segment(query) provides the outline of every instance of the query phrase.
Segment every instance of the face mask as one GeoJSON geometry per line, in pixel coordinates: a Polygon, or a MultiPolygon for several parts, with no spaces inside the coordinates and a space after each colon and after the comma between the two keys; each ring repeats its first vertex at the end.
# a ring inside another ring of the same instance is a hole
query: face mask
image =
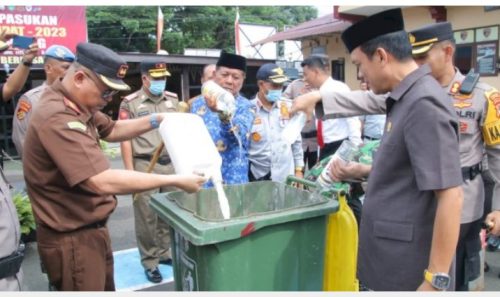
{"type": "Polygon", "coordinates": [[[166,85],[166,80],[151,80],[150,83],[149,91],[154,95],[156,96],[160,96],[165,89],[166,85]]]}
{"type": "Polygon", "coordinates": [[[266,95],[268,101],[271,102],[275,102],[279,100],[280,99],[282,94],[282,90],[268,90],[268,91],[266,95]]]}

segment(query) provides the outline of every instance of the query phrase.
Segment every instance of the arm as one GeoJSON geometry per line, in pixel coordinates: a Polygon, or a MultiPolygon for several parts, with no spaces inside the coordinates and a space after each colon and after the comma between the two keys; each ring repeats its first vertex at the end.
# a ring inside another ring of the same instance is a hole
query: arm
{"type": "MultiPolygon", "coordinates": [[[[20,92],[27,79],[30,72],[30,67],[20,63],[10,75],[5,83],[3,87],[3,98],[5,102],[11,99],[16,93],[20,92]]],[[[26,50],[23,56],[22,61],[26,62],[31,63],[38,54],[38,46],[36,42],[30,45],[30,49],[26,50]]]]}
{"type": "Polygon", "coordinates": [[[24,142],[30,119],[33,107],[28,98],[24,94],[19,100],[15,109],[13,119],[13,124],[12,139],[18,153],[21,158],[23,152],[24,142]]]}
{"type": "Polygon", "coordinates": [[[125,194],[144,191],[165,186],[174,186],[189,193],[199,191],[202,185],[206,182],[206,178],[196,175],[173,175],[151,174],[127,170],[108,169],[100,173],[89,178],[82,182],[84,186],[101,195],[114,195],[125,194]]]}
{"type": "Polygon", "coordinates": [[[346,164],[340,160],[334,160],[332,164],[329,172],[332,180],[338,182],[346,180],[359,180],[363,179],[367,177],[371,171],[372,166],[355,162],[350,162],[346,164]]]}
{"type": "Polygon", "coordinates": [[[124,141],[120,143],[121,153],[121,154],[125,169],[130,170],[134,170],[133,163],[132,152],[132,148],[131,141],[124,141]]]}
{"type": "MultiPolygon", "coordinates": [[[[149,116],[146,116],[135,119],[124,120],[116,121],[113,130],[103,139],[109,142],[120,142],[124,141],[129,140],[153,129],[150,122],[153,115],[149,116]]],[[[158,124],[162,122],[166,116],[166,113],[157,113],[156,115],[158,124]]]]}
{"type": "MultiPolygon", "coordinates": [[[[435,216],[432,241],[428,269],[431,272],[441,272],[448,273],[455,254],[459,234],[461,213],[463,200],[463,195],[461,185],[447,189],[434,191],[437,199],[437,208],[435,216]]],[[[424,280],[418,290],[435,290],[428,282],[424,280]]]]}
{"type": "Polygon", "coordinates": [[[350,118],[346,118],[348,126],[348,139],[358,146],[362,144],[363,142],[361,138],[361,122],[358,117],[348,117],[350,118]]]}
{"type": "Polygon", "coordinates": [[[316,107],[316,113],[319,118],[325,115],[326,118],[334,118],[352,116],[370,114],[384,114],[386,111],[386,105],[385,101],[389,95],[377,95],[370,91],[363,91],[359,90],[346,92],[337,92],[322,87],[319,92],[322,98],[321,102],[316,107]]]}

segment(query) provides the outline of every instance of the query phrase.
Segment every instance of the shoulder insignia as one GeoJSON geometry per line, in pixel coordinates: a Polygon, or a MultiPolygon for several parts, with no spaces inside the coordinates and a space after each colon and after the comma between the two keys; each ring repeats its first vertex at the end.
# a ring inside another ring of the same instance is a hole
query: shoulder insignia
{"type": "Polygon", "coordinates": [[[129,102],[135,99],[139,98],[138,93],[139,92],[135,92],[131,94],[130,94],[126,96],[125,96],[123,100],[127,102],[129,102]]]}
{"type": "Polygon", "coordinates": [[[76,130],[80,130],[84,132],[87,130],[86,124],[85,126],[82,122],[76,121],[71,121],[73,122],[68,122],[67,125],[70,129],[76,130]]]}
{"type": "Polygon", "coordinates": [[[23,120],[28,112],[30,111],[32,107],[30,103],[28,101],[24,100],[20,100],[18,104],[18,109],[16,115],[16,116],[18,120],[23,120]]]}
{"type": "Polygon", "coordinates": [[[457,81],[453,83],[452,84],[449,91],[451,94],[455,94],[458,93],[459,90],[461,85],[460,82],[457,81]]]}
{"type": "Polygon", "coordinates": [[[173,97],[178,98],[178,95],[175,93],[167,91],[164,91],[164,95],[167,97],[173,97]]]}
{"type": "Polygon", "coordinates": [[[117,117],[121,120],[131,119],[130,118],[130,114],[129,110],[122,108],[121,108],[119,112],[119,117],[117,117]]]}
{"type": "Polygon", "coordinates": [[[69,108],[74,111],[78,114],[82,113],[81,112],[79,108],[76,104],[65,97],[64,98],[64,104],[69,108]]]}

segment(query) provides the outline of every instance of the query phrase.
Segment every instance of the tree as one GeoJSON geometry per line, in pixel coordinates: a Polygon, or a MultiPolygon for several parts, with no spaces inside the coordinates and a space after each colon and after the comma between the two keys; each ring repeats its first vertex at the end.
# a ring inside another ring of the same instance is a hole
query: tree
{"type": "MultiPolygon", "coordinates": [[[[234,24],[236,8],[229,6],[205,6],[201,7],[193,6],[161,6],[164,17],[164,30],[161,44],[169,53],[182,54],[185,48],[212,48],[223,49],[230,52],[234,52],[234,24]]],[[[155,52],[156,38],[157,6],[101,6],[87,8],[87,17],[89,41],[102,44],[116,51],[125,52],[139,51],[145,53],[155,52]]],[[[241,6],[239,10],[241,23],[247,23],[269,25],[275,26],[279,30],[283,30],[284,26],[292,26],[317,17],[317,9],[307,6],[241,6]]]]}

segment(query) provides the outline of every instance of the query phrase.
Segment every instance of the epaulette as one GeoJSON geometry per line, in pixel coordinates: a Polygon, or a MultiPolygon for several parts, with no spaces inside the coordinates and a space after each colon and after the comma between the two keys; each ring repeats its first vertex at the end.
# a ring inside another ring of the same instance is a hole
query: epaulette
{"type": "Polygon", "coordinates": [[[164,95],[167,97],[171,97],[178,98],[178,95],[175,93],[167,91],[164,91],[164,95]]]}
{"type": "Polygon", "coordinates": [[[126,96],[125,96],[123,100],[129,102],[140,97],[138,96],[139,92],[135,92],[131,94],[130,94],[126,96]]]}

